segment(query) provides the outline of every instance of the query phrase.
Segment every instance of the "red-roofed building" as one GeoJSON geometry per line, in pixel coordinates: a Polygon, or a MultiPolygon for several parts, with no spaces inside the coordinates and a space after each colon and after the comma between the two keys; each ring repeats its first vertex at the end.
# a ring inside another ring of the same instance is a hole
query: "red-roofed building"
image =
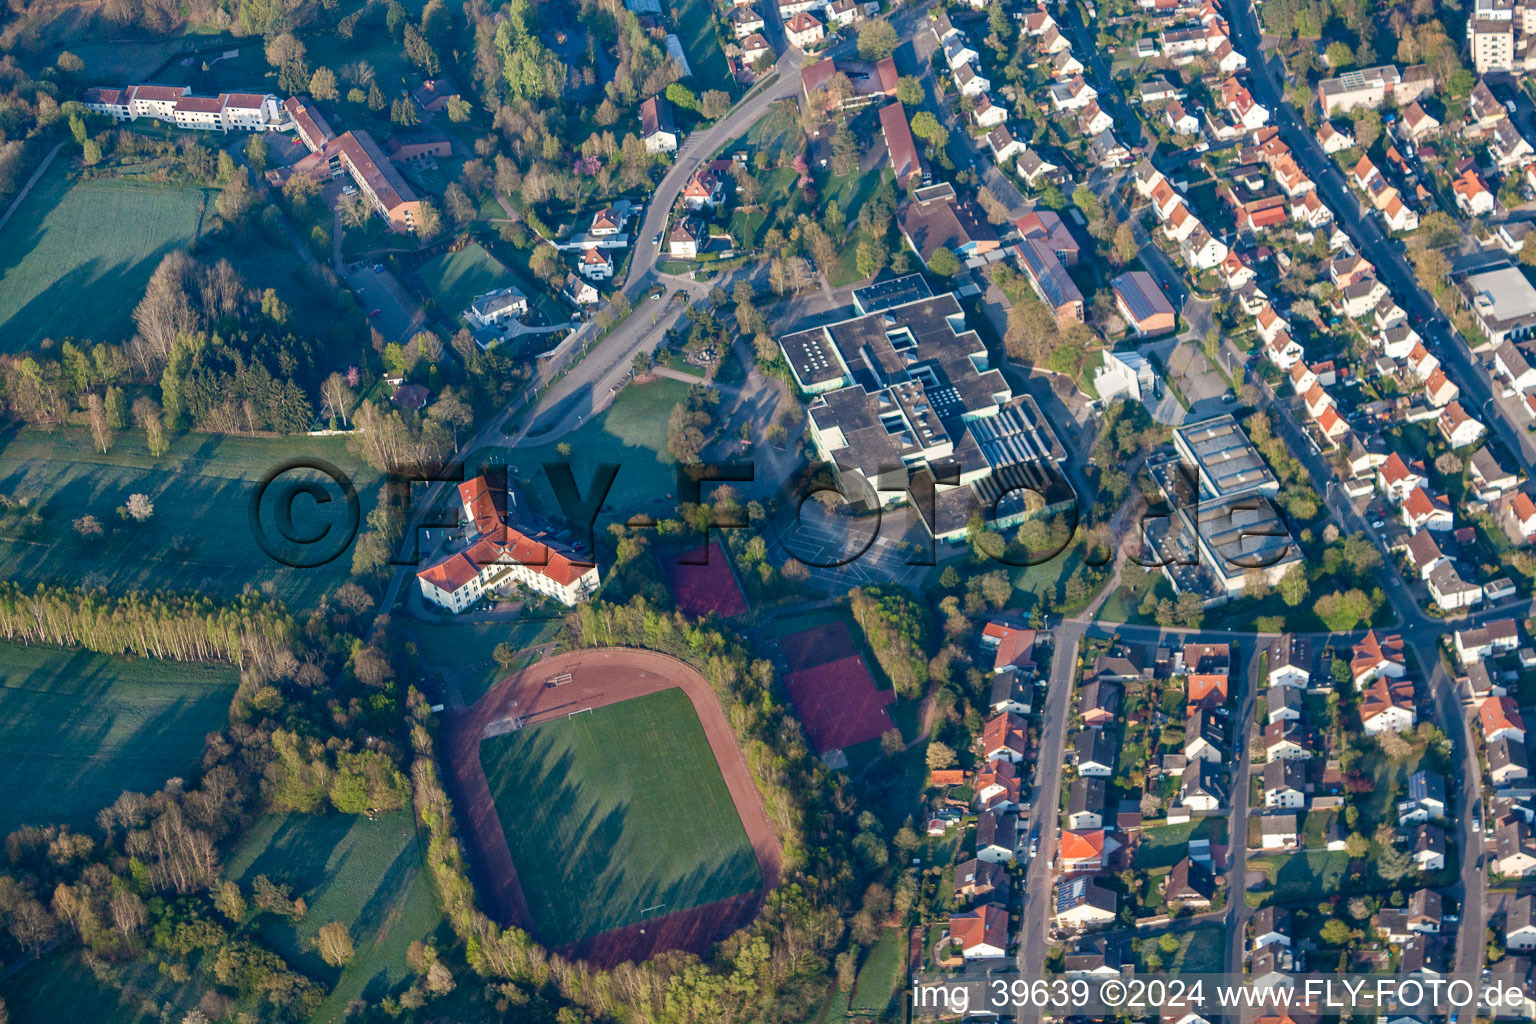
{"type": "Polygon", "coordinates": [[[1414,532],[1423,529],[1439,532],[1450,531],[1454,526],[1454,517],[1448,501],[1444,496],[1432,496],[1422,485],[1412,491],[1404,502],[1402,508],[1402,518],[1404,525],[1414,532]]]}
{"type": "Polygon", "coordinates": [[[1106,849],[1106,833],[1102,830],[1088,830],[1084,831],[1064,830],[1060,834],[1060,869],[1062,873],[1083,872],[1094,872],[1103,868],[1106,849]]]}
{"type": "Polygon", "coordinates": [[[1009,940],[1008,931],[1009,914],[1005,908],[997,904],[988,903],[954,916],[950,920],[949,929],[951,941],[960,948],[965,959],[980,959],[1006,957],[1009,940]]]}
{"type": "Polygon", "coordinates": [[[1479,708],[1479,719],[1486,743],[1490,744],[1505,738],[1515,742],[1523,743],[1525,738],[1525,728],[1521,714],[1515,701],[1507,696],[1490,696],[1483,701],[1479,708]]]}
{"type": "Polygon", "coordinates": [[[988,761],[1005,760],[1017,763],[1028,756],[1028,731],[1023,717],[1006,711],[987,721],[983,730],[983,755],[988,761]]]}
{"type": "Polygon", "coordinates": [[[468,549],[450,555],[416,574],[423,598],[457,614],[488,593],[516,586],[573,606],[589,599],[600,583],[598,567],[553,544],[553,538],[530,537],[506,523],[506,493],[504,487],[495,486],[481,476],[458,485],[461,504],[471,541],[468,549]]]}
{"type": "Polygon", "coordinates": [[[1006,760],[990,761],[979,773],[974,784],[979,810],[1005,810],[1020,805],[1021,781],[1013,762],[1006,760]]]}
{"type": "Polygon", "coordinates": [[[133,85],[120,88],[91,88],[82,95],[82,103],[88,110],[108,115],[119,121],[133,121],[143,116],[169,123],[184,129],[221,131],[281,131],[295,126],[284,105],[272,94],[242,93],[223,93],[212,96],[195,96],[184,86],[133,85]]]}
{"type": "Polygon", "coordinates": [[[1226,643],[1212,644],[1187,644],[1183,650],[1184,665],[1187,676],[1187,702],[1189,713],[1204,707],[1218,707],[1227,700],[1229,688],[1230,648],[1226,643]]]}
{"type": "Polygon", "coordinates": [[[1406,673],[1406,662],[1403,642],[1400,635],[1379,636],[1371,629],[1353,648],[1351,664],[1352,678],[1358,690],[1377,677],[1402,678],[1406,673]]]}
{"type": "Polygon", "coordinates": [[[1033,658],[1033,649],[1037,631],[988,621],[982,632],[981,647],[994,651],[993,672],[1003,672],[1014,668],[1033,669],[1035,665],[1033,658]]]}
{"type": "Polygon", "coordinates": [[[1524,538],[1528,541],[1536,536],[1536,504],[1525,492],[1517,492],[1509,505],[1509,514],[1515,527],[1524,538]]]}

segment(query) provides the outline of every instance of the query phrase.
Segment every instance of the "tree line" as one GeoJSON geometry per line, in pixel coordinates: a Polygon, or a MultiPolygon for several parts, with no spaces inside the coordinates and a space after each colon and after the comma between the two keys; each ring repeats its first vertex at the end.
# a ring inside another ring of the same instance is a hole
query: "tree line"
{"type": "Polygon", "coordinates": [[[294,636],[294,620],[279,606],[264,598],[248,595],[229,605],[200,596],[165,593],[114,595],[102,589],[40,585],[29,592],[13,581],[0,581],[0,641],[73,646],[108,655],[132,654],[175,661],[225,662],[240,667],[252,666],[265,670],[280,663],[294,636]]]}

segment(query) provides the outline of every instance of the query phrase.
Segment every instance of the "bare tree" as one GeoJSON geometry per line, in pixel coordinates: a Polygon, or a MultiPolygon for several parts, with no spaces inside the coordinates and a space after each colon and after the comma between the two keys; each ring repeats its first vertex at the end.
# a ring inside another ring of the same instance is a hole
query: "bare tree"
{"type": "Polygon", "coordinates": [[[147,913],[145,905],[138,895],[125,888],[119,888],[111,898],[109,906],[114,928],[122,935],[131,937],[143,927],[147,920],[147,913]]]}
{"type": "Polygon", "coordinates": [[[354,945],[346,927],[338,922],[330,922],[320,928],[316,938],[316,946],[323,960],[332,967],[343,966],[351,961],[355,953],[354,945]]]}
{"type": "Polygon", "coordinates": [[[103,534],[103,529],[101,524],[95,516],[87,514],[73,520],[72,526],[80,536],[85,538],[98,537],[103,534]]]}
{"type": "Polygon", "coordinates": [[[93,392],[88,395],[87,404],[90,427],[94,443],[99,452],[106,453],[111,447],[114,437],[113,432],[108,425],[104,400],[100,394],[93,392]]]}
{"type": "Polygon", "coordinates": [[[349,422],[350,410],[356,396],[346,382],[346,378],[341,372],[332,372],[321,385],[321,395],[323,404],[322,413],[329,416],[335,416],[346,426],[349,422]]]}
{"type": "Polygon", "coordinates": [[[192,263],[185,252],[178,250],[166,255],[150,279],[144,296],[132,315],[138,330],[136,351],[140,362],[147,369],[165,362],[178,336],[196,329],[199,320],[189,300],[185,286],[192,263]]]}
{"type": "Polygon", "coordinates": [[[167,447],[162,412],[158,404],[151,398],[144,396],[135,400],[132,408],[132,412],[135,423],[145,431],[148,450],[153,458],[163,454],[167,447]]]}
{"type": "Polygon", "coordinates": [[[122,508],[123,513],[138,522],[146,521],[154,514],[154,506],[146,494],[140,493],[132,493],[122,508]]]}

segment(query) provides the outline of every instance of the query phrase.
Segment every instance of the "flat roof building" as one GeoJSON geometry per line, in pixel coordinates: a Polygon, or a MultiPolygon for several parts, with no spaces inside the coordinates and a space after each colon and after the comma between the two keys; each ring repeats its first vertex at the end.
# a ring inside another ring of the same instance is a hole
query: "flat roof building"
{"type": "Polygon", "coordinates": [[[1279,492],[1278,482],[1260,454],[1231,415],[1225,415],[1180,427],[1174,431],[1174,444],[1181,457],[1198,473],[1202,497],[1223,497],[1252,492],[1272,495],[1279,492]]]}
{"type": "Polygon", "coordinates": [[[966,325],[964,313],[953,293],[883,307],[849,319],[786,335],[778,342],[799,387],[813,397],[808,407],[809,432],[820,457],[830,464],[849,497],[879,508],[909,501],[908,475],[926,470],[931,478],[951,485],[937,488],[932,502],[919,502],[924,520],[935,539],[962,539],[973,513],[995,508],[994,525],[1006,525],[1071,500],[1071,489],[1053,468],[1066,454],[1038,408],[1028,396],[1015,397],[1001,373],[990,365],[983,341],[966,325]]]}
{"type": "Polygon", "coordinates": [[[1463,302],[1484,336],[1494,346],[1506,340],[1519,341],[1529,336],[1536,328],[1536,290],[1520,268],[1508,264],[1467,275],[1458,282],[1463,302]]]}

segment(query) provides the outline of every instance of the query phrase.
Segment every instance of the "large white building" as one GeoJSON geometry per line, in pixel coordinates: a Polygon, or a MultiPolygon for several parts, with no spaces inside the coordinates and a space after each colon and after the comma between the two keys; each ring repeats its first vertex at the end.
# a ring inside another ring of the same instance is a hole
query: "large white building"
{"type": "Polygon", "coordinates": [[[133,85],[119,88],[107,87],[87,89],[81,101],[88,110],[110,116],[119,121],[131,121],[145,117],[169,123],[184,129],[220,131],[284,131],[294,127],[293,120],[275,95],[252,93],[221,93],[215,96],[195,96],[184,86],[133,85]]]}
{"type": "Polygon", "coordinates": [[[558,548],[545,536],[529,536],[506,524],[506,491],[489,483],[485,477],[477,477],[458,486],[464,515],[476,539],[467,549],[447,556],[416,574],[423,599],[456,614],[475,604],[483,595],[516,587],[532,591],[572,607],[591,598],[601,581],[597,565],[582,562],[574,553],[558,548]]]}

